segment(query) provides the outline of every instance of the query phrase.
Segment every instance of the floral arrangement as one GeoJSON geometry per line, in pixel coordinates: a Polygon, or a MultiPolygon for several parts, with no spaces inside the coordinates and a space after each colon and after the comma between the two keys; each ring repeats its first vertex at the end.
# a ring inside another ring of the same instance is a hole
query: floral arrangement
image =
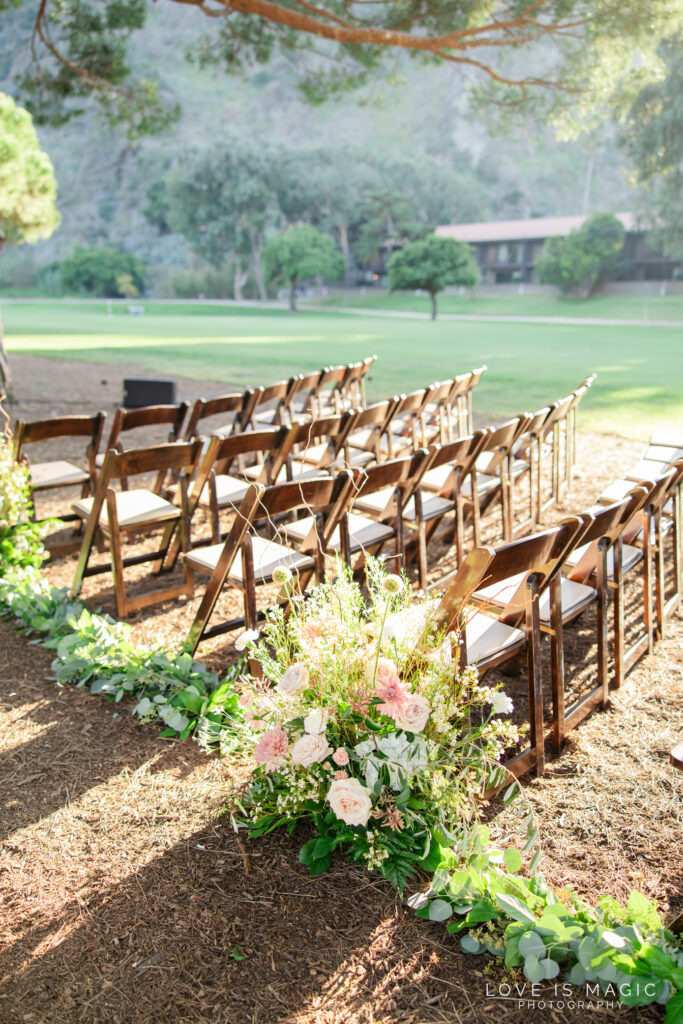
{"type": "Polygon", "coordinates": [[[42,539],[52,523],[38,524],[32,521],[33,504],[31,497],[28,468],[16,461],[6,413],[0,403],[0,566],[14,566],[41,565],[45,554],[42,539]]]}
{"type": "MultiPolygon", "coordinates": [[[[458,666],[458,639],[433,625],[434,600],[416,597],[402,577],[386,573],[379,562],[370,559],[363,589],[341,563],[334,582],[320,585],[304,600],[294,597],[289,616],[277,608],[269,612],[260,636],[252,630],[240,639],[258,671],[243,680],[241,701],[253,738],[253,780],[233,808],[234,823],[256,837],[282,825],[292,831],[298,820],[311,821],[317,834],[301,850],[301,859],[314,875],[327,869],[333,849],[342,848],[351,858],[379,871],[401,890],[419,866],[433,871],[464,824],[474,820],[494,770],[499,770],[504,751],[519,740],[518,728],[508,718],[513,703],[503,692],[480,685],[476,669],[458,666]]],[[[277,582],[288,584],[288,569],[281,569],[277,582]]]]}

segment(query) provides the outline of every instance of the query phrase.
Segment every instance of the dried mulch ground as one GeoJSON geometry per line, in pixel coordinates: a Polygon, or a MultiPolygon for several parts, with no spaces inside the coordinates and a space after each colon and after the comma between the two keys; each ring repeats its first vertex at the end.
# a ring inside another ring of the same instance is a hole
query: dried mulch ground
{"type": "MultiPolygon", "coordinates": [[[[232,788],[247,776],[240,761],[208,759],[192,744],[158,739],[154,728],[136,723],[123,708],[49,681],[51,654],[4,623],[0,625],[0,783],[0,1021],[9,1024],[162,1024],[166,1022],[228,1024],[396,1024],[583,1021],[594,1018],[632,1023],[661,1020],[661,1009],[527,1007],[494,998],[501,981],[524,981],[491,959],[467,957],[439,926],[414,919],[385,883],[338,859],[326,875],[312,880],[296,858],[304,836],[275,835],[244,845],[220,811],[232,788]]],[[[633,886],[658,900],[668,917],[683,911],[683,864],[680,856],[683,777],[668,764],[668,754],[683,732],[683,630],[677,617],[653,657],[639,663],[605,712],[595,714],[572,733],[566,748],[541,780],[527,780],[526,793],[535,810],[543,843],[543,870],[553,886],[571,886],[592,900],[605,891],[624,899],[633,886]]],[[[36,380],[46,380],[43,395],[63,393],[82,404],[101,406],[98,380],[117,379],[115,403],[122,369],[33,359],[14,360],[21,408],[26,412],[36,380]]],[[[582,435],[578,475],[554,518],[584,507],[640,453],[640,446],[620,439],[582,435]]],[[[137,641],[181,639],[190,623],[195,601],[161,606],[132,619],[137,641]]],[[[567,660],[572,694],[593,682],[594,613],[590,611],[567,631],[567,660]]],[[[84,595],[92,607],[114,610],[108,576],[87,580],[84,595]]],[[[232,657],[225,640],[201,656],[219,669],[232,657]]],[[[48,568],[54,582],[67,583],[75,564],[70,556],[48,568]]],[[[503,679],[524,713],[524,675],[503,679]]],[[[493,834],[509,835],[510,820],[493,808],[493,834]]],[[[637,625],[638,586],[630,584],[631,630],[637,625]]],[[[51,399],[45,415],[67,410],[51,399]]],[[[192,382],[195,394],[218,389],[192,382]]]]}

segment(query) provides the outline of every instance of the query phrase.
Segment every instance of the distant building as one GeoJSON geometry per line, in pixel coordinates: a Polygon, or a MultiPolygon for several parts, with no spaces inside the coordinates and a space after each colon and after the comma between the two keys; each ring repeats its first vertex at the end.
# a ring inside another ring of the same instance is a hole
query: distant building
{"type": "MultiPolygon", "coordinates": [[[[586,216],[558,216],[513,220],[457,224],[437,227],[436,234],[469,243],[474,247],[483,284],[523,283],[536,282],[535,265],[548,238],[555,236],[566,236],[586,220],[586,216]]],[[[646,232],[638,228],[635,216],[630,213],[618,213],[618,217],[624,226],[626,235],[618,279],[626,281],[665,281],[681,276],[681,262],[662,255],[651,248],[645,241],[646,232]]]]}

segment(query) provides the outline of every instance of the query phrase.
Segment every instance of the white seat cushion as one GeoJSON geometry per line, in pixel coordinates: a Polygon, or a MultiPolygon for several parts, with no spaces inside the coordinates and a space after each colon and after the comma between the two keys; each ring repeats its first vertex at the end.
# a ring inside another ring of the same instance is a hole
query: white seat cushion
{"type": "MultiPolygon", "coordinates": [[[[494,604],[501,607],[508,607],[514,596],[529,573],[520,573],[503,581],[478,590],[473,598],[485,604],[494,604]]],[[[592,602],[596,596],[596,591],[590,586],[561,578],[561,604],[563,619],[574,614],[592,602]]],[[[539,615],[544,624],[550,623],[550,591],[546,588],[539,600],[539,615]]],[[[520,609],[524,607],[524,595],[510,607],[520,609]]]]}
{"type": "MultiPolygon", "coordinates": [[[[179,517],[179,508],[153,492],[143,489],[116,492],[116,505],[118,522],[121,529],[158,520],[169,520],[179,517]]],[[[71,507],[80,516],[84,519],[89,518],[93,503],[93,498],[89,497],[73,503],[71,507]]],[[[108,509],[104,502],[98,523],[104,528],[108,522],[108,509]]]]}
{"type": "Polygon", "coordinates": [[[683,449],[683,434],[678,435],[664,431],[666,432],[662,432],[653,434],[650,439],[650,445],[667,446],[683,449]]]}
{"type": "Polygon", "coordinates": [[[452,473],[452,467],[446,464],[430,470],[424,474],[421,481],[421,485],[424,489],[437,492],[441,492],[447,484],[452,473]]]}
{"type": "MultiPolygon", "coordinates": [[[[451,511],[455,508],[454,502],[434,494],[422,494],[422,514],[423,520],[427,520],[441,516],[451,511]]],[[[416,520],[414,496],[409,501],[403,509],[403,514],[406,519],[414,521],[416,520]]]]}
{"type": "MultiPolygon", "coordinates": [[[[220,474],[215,477],[217,502],[219,509],[231,505],[238,506],[246,494],[249,486],[243,480],[224,474],[220,474]]],[[[200,506],[207,507],[210,503],[210,492],[208,482],[202,489],[199,501],[200,506]]]]}
{"type": "Polygon", "coordinates": [[[625,478],[634,482],[638,482],[642,480],[650,480],[654,481],[665,475],[668,471],[668,467],[665,463],[651,460],[641,460],[629,470],[625,478]]]}
{"type": "Polygon", "coordinates": [[[601,505],[607,505],[612,504],[621,500],[632,490],[635,485],[633,481],[624,479],[616,481],[608,487],[602,493],[598,499],[601,505]]]}
{"type": "Polygon", "coordinates": [[[395,487],[386,487],[374,492],[362,495],[355,500],[354,504],[358,509],[372,514],[381,515],[387,512],[390,508],[394,499],[395,487]]]}
{"type": "MultiPolygon", "coordinates": [[[[271,579],[273,571],[280,566],[285,566],[293,571],[302,571],[312,568],[314,564],[311,558],[285,546],[258,536],[252,536],[255,578],[257,582],[267,582],[271,579]]],[[[195,549],[184,557],[192,566],[210,574],[214,571],[224,547],[223,543],[195,549]]],[[[235,558],[230,568],[228,578],[242,585],[243,579],[241,552],[235,558]]]]}
{"type": "MultiPolygon", "coordinates": [[[[477,493],[480,498],[497,489],[500,485],[500,480],[497,476],[492,476],[482,473],[477,473],[477,493]]],[[[462,494],[471,498],[472,492],[472,480],[469,476],[464,482],[462,488],[462,494]]]]}
{"type": "Polygon", "coordinates": [[[306,447],[297,453],[297,459],[300,461],[317,465],[323,460],[329,449],[329,445],[324,442],[306,447]]]}
{"type": "MultiPolygon", "coordinates": [[[[351,546],[351,553],[385,542],[393,538],[395,533],[392,527],[386,524],[382,524],[351,512],[348,516],[348,521],[351,546]]],[[[303,542],[308,536],[314,525],[314,517],[310,516],[285,525],[281,528],[287,537],[299,543],[303,542]]],[[[329,542],[329,547],[335,551],[341,551],[341,540],[340,527],[335,527],[329,542]]]]}
{"type": "Polygon", "coordinates": [[[670,445],[655,444],[651,443],[648,447],[644,455],[644,460],[652,460],[665,463],[669,465],[676,461],[683,459],[683,447],[678,447],[670,445]]]}
{"type": "MultiPolygon", "coordinates": [[[[638,548],[628,544],[623,544],[622,571],[628,571],[641,561],[643,555],[642,551],[638,548]]],[[[565,563],[570,566],[576,566],[590,545],[584,544],[572,551],[565,563]]],[[[610,548],[607,557],[608,575],[611,579],[614,574],[614,548],[610,548]]]]}
{"type": "Polygon", "coordinates": [[[486,661],[521,643],[526,639],[523,631],[505,624],[493,618],[478,610],[469,609],[466,614],[466,632],[467,660],[468,664],[475,664],[486,661]]]}
{"type": "Polygon", "coordinates": [[[34,489],[81,484],[89,480],[89,474],[70,462],[64,461],[53,461],[55,462],[37,463],[30,466],[30,473],[31,483],[34,489]]]}

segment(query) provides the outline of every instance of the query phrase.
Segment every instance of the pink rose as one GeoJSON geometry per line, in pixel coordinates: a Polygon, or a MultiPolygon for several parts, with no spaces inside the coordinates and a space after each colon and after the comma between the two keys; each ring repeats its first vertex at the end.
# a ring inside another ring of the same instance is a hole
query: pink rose
{"type": "Polygon", "coordinates": [[[366,666],[366,678],[368,682],[373,683],[378,687],[399,682],[399,677],[397,668],[395,664],[391,659],[380,657],[377,661],[377,665],[375,670],[375,658],[370,659],[366,666]]]}
{"type": "Polygon", "coordinates": [[[300,692],[306,688],[308,681],[308,671],[302,663],[296,662],[291,665],[284,673],[278,683],[277,688],[279,692],[285,695],[290,695],[300,692]]]}
{"type": "Polygon", "coordinates": [[[339,819],[352,826],[365,825],[369,819],[372,809],[372,804],[368,790],[355,778],[348,779],[336,779],[332,782],[328,791],[327,798],[332,810],[339,819]]]}
{"type": "Polygon", "coordinates": [[[239,704],[244,707],[249,705],[252,701],[254,699],[254,695],[253,691],[245,690],[241,695],[239,699],[239,704]]]}
{"type": "Polygon", "coordinates": [[[339,748],[334,751],[332,758],[334,763],[341,767],[347,765],[349,762],[349,755],[345,748],[339,748]]]}
{"type": "Polygon", "coordinates": [[[289,746],[287,735],[279,722],[275,727],[265,732],[254,749],[254,759],[258,762],[264,764],[268,773],[283,764],[288,753],[289,746]]]}
{"type": "Polygon", "coordinates": [[[332,753],[332,749],[328,743],[324,734],[312,734],[306,733],[300,739],[296,741],[291,750],[292,761],[297,764],[308,767],[315,763],[321,762],[332,753]]]}
{"type": "Polygon", "coordinates": [[[334,773],[334,779],[338,780],[348,779],[348,773],[343,770],[339,770],[334,773]]]}
{"type": "Polygon", "coordinates": [[[418,694],[410,694],[406,702],[397,714],[393,716],[397,727],[404,730],[415,733],[423,730],[428,720],[430,711],[429,706],[425,698],[418,694]]]}

